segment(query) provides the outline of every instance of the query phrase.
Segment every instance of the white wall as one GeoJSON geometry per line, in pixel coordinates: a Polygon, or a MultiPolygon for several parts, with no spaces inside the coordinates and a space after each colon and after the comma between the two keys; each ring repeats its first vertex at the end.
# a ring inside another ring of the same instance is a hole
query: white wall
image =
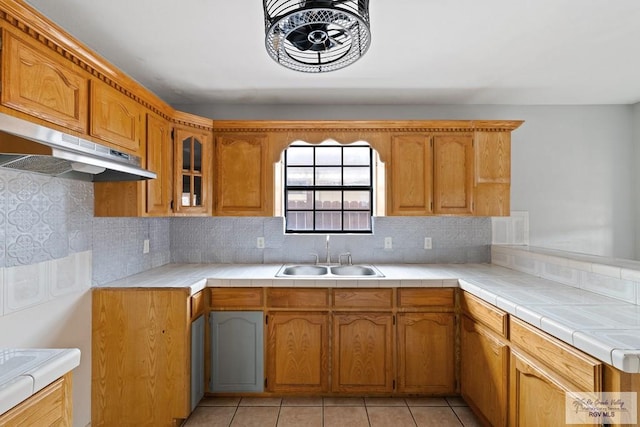
{"type": "MultiPolygon", "coordinates": [[[[526,121],[512,136],[512,210],[530,212],[530,245],[622,258],[635,258],[636,253],[634,236],[636,232],[634,182],[634,144],[632,133],[634,114],[638,123],[640,108],[625,105],[599,106],[501,106],[445,105],[441,106],[397,105],[382,106],[316,105],[178,105],[178,109],[218,119],[270,119],[274,120],[335,119],[521,119],[526,121]]],[[[636,144],[640,146],[640,136],[636,136],[636,144]]]]}
{"type": "MultiPolygon", "coordinates": [[[[634,179],[634,184],[632,197],[635,199],[636,209],[634,213],[635,223],[635,252],[637,257],[640,257],[640,170],[637,166],[633,168],[635,174],[634,179]]],[[[635,153],[634,158],[634,165],[640,165],[640,102],[632,106],[632,121],[633,137],[635,153]]]]}
{"type": "Polygon", "coordinates": [[[91,293],[89,289],[84,290],[60,297],[42,304],[0,317],[0,347],[25,348],[31,347],[44,348],[79,348],[81,352],[81,363],[73,372],[73,384],[74,426],[85,426],[89,424],[91,419],[90,409],[91,405],[91,293]]]}

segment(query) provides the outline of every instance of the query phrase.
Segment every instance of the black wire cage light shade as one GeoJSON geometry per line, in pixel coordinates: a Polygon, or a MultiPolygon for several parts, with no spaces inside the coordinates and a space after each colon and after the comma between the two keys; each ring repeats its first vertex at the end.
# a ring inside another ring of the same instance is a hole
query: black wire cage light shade
{"type": "Polygon", "coordinates": [[[315,73],[332,71],[348,66],[364,55],[370,46],[369,0],[317,0],[313,1],[293,0],[263,0],[266,30],[265,43],[269,55],[277,62],[286,67],[297,71],[315,73]]]}

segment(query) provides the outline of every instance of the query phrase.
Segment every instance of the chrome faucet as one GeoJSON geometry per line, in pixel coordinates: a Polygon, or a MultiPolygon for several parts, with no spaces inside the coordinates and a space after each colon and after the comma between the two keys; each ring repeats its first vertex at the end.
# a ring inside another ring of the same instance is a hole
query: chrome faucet
{"type": "Polygon", "coordinates": [[[330,251],[330,235],[327,235],[326,238],[326,262],[327,264],[331,264],[330,251]]]}

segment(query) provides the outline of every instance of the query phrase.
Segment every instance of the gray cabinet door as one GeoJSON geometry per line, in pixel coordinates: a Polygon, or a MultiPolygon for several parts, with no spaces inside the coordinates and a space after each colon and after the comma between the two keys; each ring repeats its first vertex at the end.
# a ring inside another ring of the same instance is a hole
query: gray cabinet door
{"type": "Polygon", "coordinates": [[[205,374],[204,370],[205,352],[205,316],[202,315],[191,323],[191,411],[193,411],[203,397],[205,392],[205,374]]]}
{"type": "Polygon", "coordinates": [[[217,312],[210,312],[211,340],[211,375],[210,392],[262,392],[264,388],[263,347],[263,336],[264,332],[263,313],[254,311],[231,311],[217,312]]]}

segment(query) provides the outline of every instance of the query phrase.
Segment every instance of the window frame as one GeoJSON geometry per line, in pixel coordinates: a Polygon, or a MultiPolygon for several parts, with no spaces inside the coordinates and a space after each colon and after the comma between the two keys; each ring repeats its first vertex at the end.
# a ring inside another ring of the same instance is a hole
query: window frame
{"type": "Polygon", "coordinates": [[[368,144],[363,143],[345,144],[313,144],[301,142],[294,142],[284,150],[283,165],[284,182],[283,189],[283,203],[285,223],[285,234],[373,234],[374,186],[374,149],[368,144]],[[316,185],[316,170],[324,168],[341,168],[341,182],[344,182],[344,168],[369,167],[369,185],[316,185]],[[319,191],[333,191],[341,193],[341,207],[337,209],[317,209],[315,195],[319,191]],[[341,229],[316,229],[316,216],[317,212],[339,212],[341,216],[341,229]],[[289,209],[288,202],[288,191],[309,191],[313,193],[313,200],[311,208],[303,208],[289,209]],[[349,191],[359,191],[368,193],[368,199],[369,209],[345,209],[344,202],[344,194],[349,191]],[[288,172],[289,168],[312,168],[313,185],[288,185],[288,172]],[[344,165],[344,150],[350,148],[365,148],[369,149],[368,165],[344,165]],[[313,148],[312,164],[302,164],[288,165],[288,150],[293,147],[313,148]],[[312,212],[313,228],[302,230],[289,228],[289,211],[294,212],[312,212]],[[345,229],[344,214],[351,212],[367,212],[369,217],[369,227],[365,229],[345,229]],[[317,165],[316,151],[320,149],[337,147],[341,149],[340,165],[330,164],[317,165]]]}

